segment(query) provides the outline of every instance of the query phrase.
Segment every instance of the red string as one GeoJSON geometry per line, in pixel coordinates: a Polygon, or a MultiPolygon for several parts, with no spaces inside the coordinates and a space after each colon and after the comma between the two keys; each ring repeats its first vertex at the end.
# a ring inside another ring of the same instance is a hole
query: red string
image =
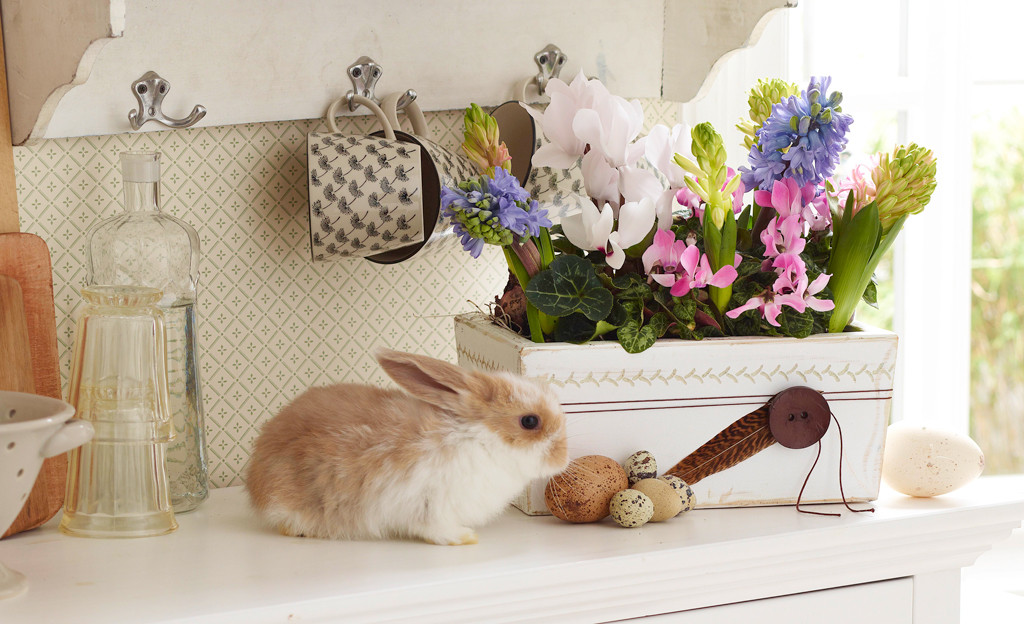
{"type": "MultiPolygon", "coordinates": [[[[820,438],[817,443],[818,449],[816,457],[801,488],[796,505],[797,512],[823,516],[841,517],[840,513],[831,513],[811,511],[800,508],[802,497],[810,477],[820,458],[822,446],[820,438]]],[[[833,412],[831,416],[836,423],[837,428],[839,432],[840,446],[839,479],[840,492],[844,506],[852,512],[874,512],[875,508],[855,509],[850,506],[845,497],[842,481],[843,441],[841,425],[833,412]]]]}
{"type": "Polygon", "coordinates": [[[839,476],[839,482],[840,490],[844,506],[849,510],[853,512],[873,512],[876,510],[872,507],[864,509],[855,509],[850,506],[845,497],[845,494],[843,490],[842,479],[843,442],[842,430],[837,417],[832,412],[831,417],[835,422],[839,432],[840,442],[840,453],[839,476]]]}
{"type": "Polygon", "coordinates": [[[800,507],[802,496],[810,477],[820,458],[822,446],[820,438],[817,443],[817,454],[813,464],[801,488],[796,505],[797,512],[823,516],[841,517],[841,514],[837,513],[829,513],[812,511],[801,509],[800,507]]]}

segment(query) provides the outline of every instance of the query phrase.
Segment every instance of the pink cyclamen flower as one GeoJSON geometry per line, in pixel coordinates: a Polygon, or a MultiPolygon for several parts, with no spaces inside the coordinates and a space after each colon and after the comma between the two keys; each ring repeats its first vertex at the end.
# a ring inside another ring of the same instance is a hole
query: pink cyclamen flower
{"type": "Polygon", "coordinates": [[[802,278],[806,281],[806,265],[803,259],[797,253],[784,253],[777,256],[771,263],[770,268],[774,269],[779,276],[786,276],[791,280],[795,282],[802,278]]]}
{"type": "Polygon", "coordinates": [[[791,292],[784,294],[779,294],[772,290],[766,290],[759,295],[752,297],[744,304],[727,312],[725,316],[734,319],[747,310],[757,309],[763,317],[772,325],[776,327],[781,326],[776,319],[782,310],[782,306],[788,305],[800,312],[805,311],[805,304],[803,299],[797,292],[791,292]]]}
{"type": "Polygon", "coordinates": [[[821,192],[803,207],[801,214],[802,219],[807,223],[811,231],[823,231],[831,228],[832,221],[832,217],[825,192],[821,192]]]}
{"type": "Polygon", "coordinates": [[[680,259],[687,246],[685,240],[676,240],[675,235],[672,231],[659,229],[655,234],[653,244],[642,254],[642,260],[645,272],[649,277],[649,281],[653,281],[665,287],[671,288],[677,282],[680,259]]]}
{"type": "Polygon", "coordinates": [[[822,291],[830,279],[831,275],[827,274],[820,274],[816,279],[807,286],[803,294],[804,300],[806,307],[816,311],[822,312],[834,309],[835,305],[832,300],[817,299],[814,295],[822,291]]]}
{"type": "Polygon", "coordinates": [[[774,182],[771,192],[759,190],[754,192],[754,199],[761,207],[774,207],[781,221],[796,214],[812,231],[821,231],[827,229],[831,224],[831,215],[828,205],[826,195],[812,182],[800,188],[794,179],[788,178],[774,182]]]}
{"type": "Polygon", "coordinates": [[[761,241],[766,245],[765,256],[771,259],[783,254],[801,254],[807,244],[803,236],[804,225],[799,214],[794,214],[779,221],[780,217],[773,217],[765,229],[761,233],[761,241]]]}
{"type": "Polygon", "coordinates": [[[716,272],[712,272],[709,259],[706,254],[701,254],[697,246],[688,246],[681,256],[679,264],[682,269],[682,273],[671,288],[670,294],[677,297],[686,295],[692,289],[710,286],[722,288],[731,285],[738,275],[734,266],[730,265],[723,266],[716,272]]]}
{"type": "Polygon", "coordinates": [[[804,206],[813,201],[817,193],[816,187],[812,182],[801,188],[793,178],[787,178],[774,182],[772,191],[758,190],[754,192],[754,198],[758,205],[765,207],[773,207],[778,214],[780,221],[794,215],[802,216],[804,206]]]}

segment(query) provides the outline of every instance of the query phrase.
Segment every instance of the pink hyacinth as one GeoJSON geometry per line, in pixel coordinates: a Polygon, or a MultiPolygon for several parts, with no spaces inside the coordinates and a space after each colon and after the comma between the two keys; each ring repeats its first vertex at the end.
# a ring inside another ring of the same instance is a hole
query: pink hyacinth
{"type": "Polygon", "coordinates": [[[849,195],[853,193],[853,212],[850,217],[855,216],[858,211],[875,199],[876,190],[872,176],[872,171],[877,167],[879,162],[878,155],[874,155],[871,160],[870,165],[861,164],[851,170],[849,176],[838,183],[837,189],[838,209],[841,214],[845,209],[849,195]]]}

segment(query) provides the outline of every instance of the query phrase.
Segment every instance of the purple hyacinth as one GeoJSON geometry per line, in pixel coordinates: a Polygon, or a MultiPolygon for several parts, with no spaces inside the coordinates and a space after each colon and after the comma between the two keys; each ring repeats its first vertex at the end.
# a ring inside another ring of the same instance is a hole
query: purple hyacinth
{"type": "Polygon", "coordinates": [[[516,178],[501,168],[495,170],[495,178],[485,175],[462,182],[456,187],[446,187],[441,190],[441,201],[444,215],[452,221],[454,232],[459,236],[464,249],[474,257],[479,257],[485,243],[507,246],[516,239],[539,235],[541,227],[550,227],[552,223],[547,216],[547,210],[541,208],[521,186],[516,178]]]}
{"type": "Polygon", "coordinates": [[[810,183],[819,184],[833,173],[839,162],[839,157],[847,142],[846,135],[853,120],[851,116],[841,112],[842,95],[839,91],[828,94],[831,77],[812,77],[808,86],[799,96],[791,96],[774,105],[771,114],[756,134],[758,142],[752,149],[748,158],[751,167],[742,169],[744,185],[769,190],[774,181],[791,176],[800,187],[810,183]]]}

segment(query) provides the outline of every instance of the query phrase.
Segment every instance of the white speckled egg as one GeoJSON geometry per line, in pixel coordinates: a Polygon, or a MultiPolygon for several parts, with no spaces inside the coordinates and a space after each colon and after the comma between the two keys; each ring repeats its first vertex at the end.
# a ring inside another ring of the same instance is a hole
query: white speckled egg
{"type": "Polygon", "coordinates": [[[696,501],[695,495],[692,489],[688,484],[678,477],[671,475],[664,475],[658,479],[665,481],[670,484],[679,496],[682,504],[682,508],[679,514],[681,514],[691,510],[695,507],[696,501]]]}
{"type": "Polygon", "coordinates": [[[649,452],[644,449],[633,454],[624,462],[623,466],[626,472],[630,487],[639,481],[649,478],[655,478],[657,474],[657,465],[654,456],[649,452]]]}
{"type": "Polygon", "coordinates": [[[910,496],[927,497],[948,493],[969,483],[978,477],[984,469],[984,454],[975,442],[966,435],[911,423],[896,423],[888,428],[882,467],[882,476],[887,485],[897,491],[910,496]]]}
{"type": "Polygon", "coordinates": [[[640,491],[629,489],[625,489],[612,496],[609,506],[610,514],[614,521],[624,528],[637,528],[647,523],[652,517],[654,513],[654,505],[651,499],[640,491]]]}

